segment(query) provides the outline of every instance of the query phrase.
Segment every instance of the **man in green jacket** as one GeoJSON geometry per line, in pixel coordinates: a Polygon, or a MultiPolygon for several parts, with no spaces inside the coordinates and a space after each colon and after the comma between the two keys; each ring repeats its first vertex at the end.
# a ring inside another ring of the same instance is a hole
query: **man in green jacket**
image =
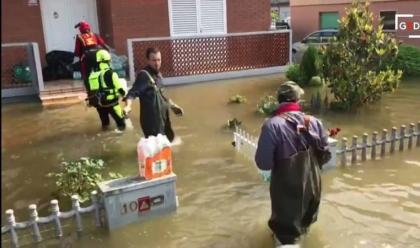
{"type": "Polygon", "coordinates": [[[89,105],[93,106],[96,108],[100,118],[103,130],[108,129],[110,123],[109,116],[110,114],[115,121],[119,130],[124,130],[126,126],[122,109],[119,103],[119,97],[123,97],[126,93],[123,88],[116,73],[110,68],[111,56],[108,51],[101,49],[96,54],[97,65],[93,72],[89,75],[88,93],[89,105]]]}

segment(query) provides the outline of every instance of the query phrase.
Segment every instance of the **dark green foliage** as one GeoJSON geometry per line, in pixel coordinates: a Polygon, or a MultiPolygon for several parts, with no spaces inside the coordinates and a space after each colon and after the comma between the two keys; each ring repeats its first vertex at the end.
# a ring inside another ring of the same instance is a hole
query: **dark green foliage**
{"type": "Polygon", "coordinates": [[[269,116],[273,114],[276,109],[277,109],[279,104],[275,96],[266,96],[265,97],[261,99],[257,106],[257,112],[269,116]]]}
{"type": "Polygon", "coordinates": [[[286,71],[286,76],[289,80],[293,81],[302,86],[303,85],[305,84],[305,81],[307,77],[303,71],[301,70],[300,66],[296,64],[293,64],[289,66],[287,72],[286,71]]]}
{"type": "MultiPolygon", "coordinates": [[[[57,173],[49,173],[48,176],[55,178],[58,191],[61,195],[70,197],[71,195],[75,194],[79,195],[81,203],[89,199],[91,191],[96,190],[96,184],[102,180],[102,176],[101,172],[104,168],[104,161],[100,159],[94,159],[83,157],[79,161],[63,162],[61,164],[61,171],[57,173]]],[[[109,173],[109,178],[117,178],[122,176],[117,173],[109,173]]]]}
{"type": "Polygon", "coordinates": [[[319,75],[319,59],[320,61],[319,53],[317,49],[311,46],[310,45],[303,55],[301,64],[300,65],[300,69],[304,75],[304,79],[303,83],[306,84],[310,81],[312,77],[319,75]]]}
{"type": "Polygon", "coordinates": [[[383,93],[393,91],[397,88],[401,78],[402,72],[394,70],[390,66],[397,57],[398,51],[398,44],[395,38],[383,32],[383,27],[382,20],[377,28],[374,27],[374,15],[369,9],[369,4],[367,0],[364,6],[357,0],[353,2],[351,9],[346,9],[346,15],[340,21],[339,31],[337,37],[331,41],[329,45],[322,49],[323,54],[322,59],[322,76],[326,81],[331,89],[336,102],[332,106],[347,109],[355,108],[364,104],[374,102],[380,99],[383,93]]]}
{"type": "Polygon", "coordinates": [[[399,51],[399,53],[397,59],[395,63],[396,64],[396,68],[402,70],[403,72],[403,76],[406,77],[420,77],[420,48],[418,47],[411,46],[407,45],[401,45],[399,51]]]}

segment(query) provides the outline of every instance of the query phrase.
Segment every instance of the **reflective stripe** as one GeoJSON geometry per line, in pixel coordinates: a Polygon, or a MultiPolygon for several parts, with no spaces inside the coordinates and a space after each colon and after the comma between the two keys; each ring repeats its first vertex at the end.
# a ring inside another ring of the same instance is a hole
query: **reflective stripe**
{"type": "Polygon", "coordinates": [[[78,36],[80,39],[84,47],[88,47],[90,46],[97,45],[97,40],[95,38],[93,33],[91,32],[87,33],[85,33],[80,35],[80,33],[78,36]]]}

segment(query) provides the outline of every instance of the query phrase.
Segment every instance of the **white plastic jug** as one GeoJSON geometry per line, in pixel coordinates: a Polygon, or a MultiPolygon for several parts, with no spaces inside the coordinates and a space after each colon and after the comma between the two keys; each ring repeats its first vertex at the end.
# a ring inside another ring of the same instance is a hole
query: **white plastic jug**
{"type": "Polygon", "coordinates": [[[145,177],[146,179],[150,179],[166,175],[172,172],[172,161],[170,143],[166,136],[160,134],[156,136],[149,136],[147,139],[143,138],[138,142],[137,149],[138,158],[139,174],[141,177],[145,177]]]}

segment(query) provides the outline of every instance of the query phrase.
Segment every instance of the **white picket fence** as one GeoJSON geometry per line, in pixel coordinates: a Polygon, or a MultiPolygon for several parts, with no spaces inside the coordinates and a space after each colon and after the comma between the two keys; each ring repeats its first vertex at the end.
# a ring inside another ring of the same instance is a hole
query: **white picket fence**
{"type": "Polygon", "coordinates": [[[85,208],[80,207],[79,199],[77,195],[73,195],[71,198],[72,202],[72,210],[65,212],[60,212],[58,200],[51,200],[50,204],[51,206],[51,215],[44,217],[39,217],[37,211],[37,206],[34,204],[29,205],[29,220],[22,222],[16,222],[13,209],[6,210],[6,219],[7,223],[6,226],[1,227],[1,234],[4,235],[9,234],[10,243],[10,247],[14,248],[19,246],[17,230],[21,230],[31,228],[32,232],[33,242],[38,243],[42,241],[42,237],[40,232],[39,225],[42,225],[50,223],[54,223],[55,227],[55,234],[57,238],[61,238],[63,236],[63,232],[61,223],[61,219],[67,219],[74,218],[76,225],[76,233],[81,234],[83,230],[81,215],[93,212],[95,217],[95,223],[97,227],[101,227],[102,223],[100,213],[101,206],[98,201],[98,194],[94,190],[91,194],[92,205],[85,208]]]}
{"type": "MultiPolygon", "coordinates": [[[[399,145],[398,151],[404,151],[407,142],[407,148],[411,150],[414,146],[414,141],[416,142],[415,146],[420,148],[420,121],[419,121],[416,128],[414,123],[409,124],[408,134],[406,131],[407,125],[401,125],[399,134],[397,134],[397,128],[393,127],[389,136],[387,129],[383,129],[381,139],[378,140],[378,131],[373,131],[371,141],[372,142],[368,143],[368,134],[364,133],[362,136],[362,140],[361,144],[358,144],[358,136],[353,136],[351,146],[347,146],[348,138],[341,138],[341,143],[339,149],[337,146],[337,141],[333,139],[329,138],[329,144],[332,154],[332,158],[325,167],[336,167],[336,157],[340,156],[340,165],[345,166],[349,164],[355,164],[360,157],[361,162],[370,159],[375,160],[378,156],[378,147],[380,147],[379,155],[382,159],[387,153],[387,144],[390,144],[388,152],[392,155],[396,150],[396,145],[399,145]],[[368,153],[368,148],[371,151],[368,153]]],[[[233,138],[236,150],[252,161],[254,160],[257,147],[258,139],[239,127],[236,127],[233,138]]]]}

